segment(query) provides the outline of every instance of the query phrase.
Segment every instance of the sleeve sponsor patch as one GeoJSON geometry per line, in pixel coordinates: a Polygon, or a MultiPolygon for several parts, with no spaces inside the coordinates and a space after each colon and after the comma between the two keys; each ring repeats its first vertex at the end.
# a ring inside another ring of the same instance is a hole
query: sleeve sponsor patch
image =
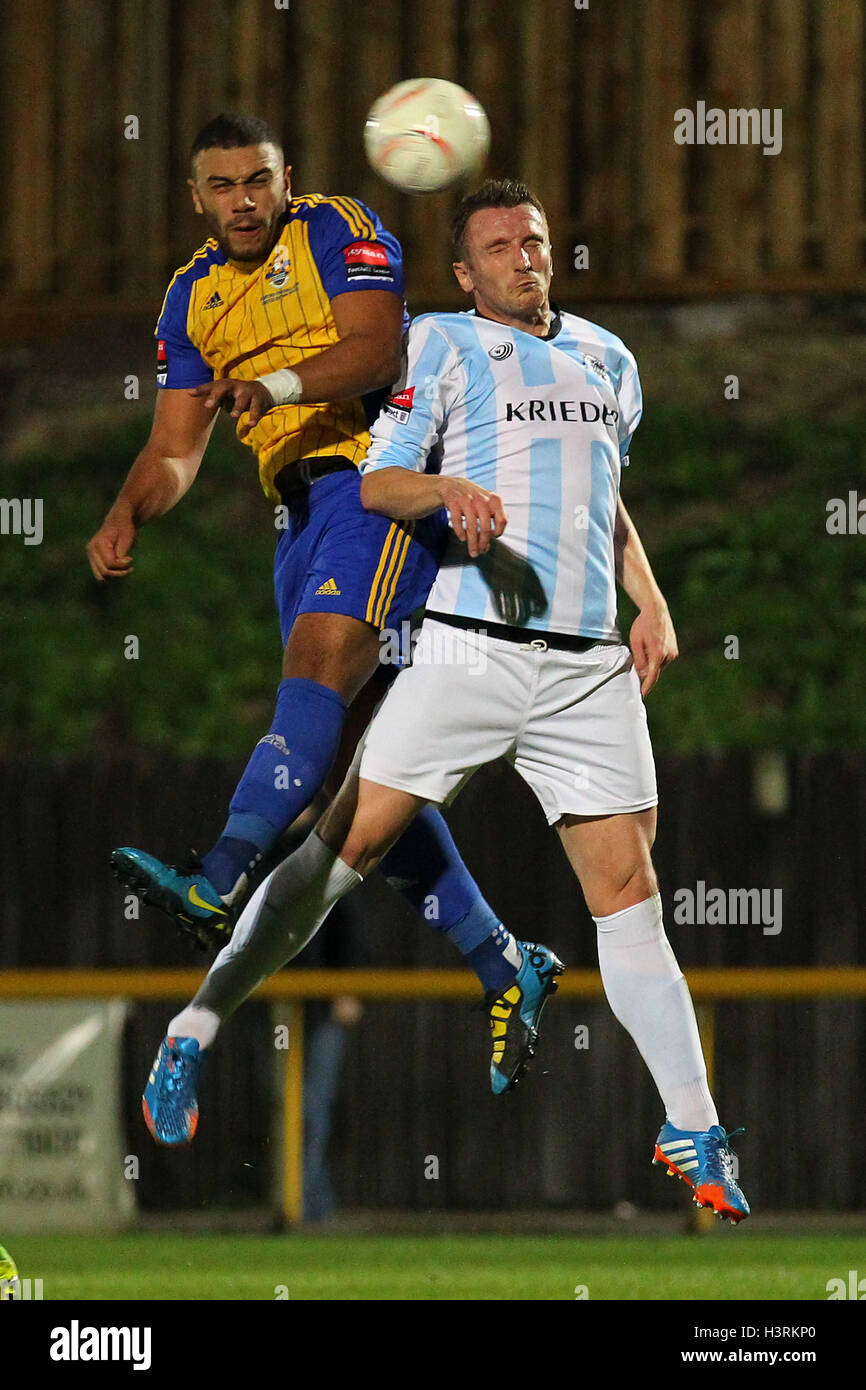
{"type": "Polygon", "coordinates": [[[158,386],[165,386],[167,381],[168,369],[166,346],[165,340],[159,338],[157,348],[157,382],[158,386]]]}
{"type": "Polygon", "coordinates": [[[407,387],[387,400],[384,406],[385,413],[404,425],[408,423],[412,407],[414,392],[415,387],[407,387]]]}
{"type": "Polygon", "coordinates": [[[394,277],[385,246],[381,242],[357,241],[343,248],[346,280],[362,279],[379,280],[393,282],[394,277]]]}

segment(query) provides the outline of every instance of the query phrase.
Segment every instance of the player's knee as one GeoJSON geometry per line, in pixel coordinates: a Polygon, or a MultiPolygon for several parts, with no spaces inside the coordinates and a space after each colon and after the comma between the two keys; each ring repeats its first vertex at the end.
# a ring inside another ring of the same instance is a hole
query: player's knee
{"type": "Polygon", "coordinates": [[[371,828],[353,825],[347,835],[340,852],[340,858],[360,875],[365,878],[377,865],[389,847],[389,840],[381,835],[377,835],[371,828]]]}
{"type": "Polygon", "coordinates": [[[343,841],[339,856],[360,875],[365,876],[373,870],[406,828],[423,803],[409,794],[361,780],[359,784],[357,808],[343,841]]]}
{"type": "Polygon", "coordinates": [[[647,859],[630,865],[613,865],[605,874],[598,877],[592,885],[591,894],[586,895],[592,916],[607,916],[636,905],[655,895],[658,891],[658,883],[651,860],[647,859]]]}

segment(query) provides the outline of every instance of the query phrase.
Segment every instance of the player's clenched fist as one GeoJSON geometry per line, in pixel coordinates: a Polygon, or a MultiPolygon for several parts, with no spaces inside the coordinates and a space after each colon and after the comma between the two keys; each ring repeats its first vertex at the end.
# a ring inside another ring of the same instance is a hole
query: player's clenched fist
{"type": "Polygon", "coordinates": [[[641,695],[645,698],[657,682],[662,667],[677,659],[679,653],[676,635],[667,605],[661,597],[641,608],[631,628],[629,641],[633,656],[635,669],[641,681],[641,695]]]}
{"type": "Polygon", "coordinates": [[[220,408],[226,409],[232,418],[239,418],[245,411],[249,411],[250,425],[254,426],[262,416],[274,407],[274,400],[268,388],[259,380],[244,381],[232,378],[227,378],[198,386],[188,393],[192,396],[202,398],[206,407],[216,410],[220,408]]]}
{"type": "Polygon", "coordinates": [[[94,576],[99,580],[123,578],[133,570],[131,552],[137,536],[137,528],[131,520],[113,519],[109,515],[87,545],[86,551],[94,576]]]}
{"type": "Polygon", "coordinates": [[[445,477],[440,480],[442,503],[448,511],[455,536],[465,542],[470,556],[475,557],[489,550],[492,540],[502,535],[507,525],[507,517],[499,496],[466,479],[445,477]]]}

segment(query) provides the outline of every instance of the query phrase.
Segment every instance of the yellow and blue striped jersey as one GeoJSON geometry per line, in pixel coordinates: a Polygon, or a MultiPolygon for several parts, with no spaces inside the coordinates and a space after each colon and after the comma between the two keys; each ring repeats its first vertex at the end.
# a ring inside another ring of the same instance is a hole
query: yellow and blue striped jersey
{"type": "MultiPolygon", "coordinates": [[[[159,387],[188,388],[228,377],[248,380],[284,367],[293,367],[339,340],[330,303],[338,294],[375,288],[403,295],[402,252],[398,241],[383,227],[376,214],[356,199],[313,194],[291,199],[275,244],[266,262],[251,269],[229,260],[215,239],[209,239],[174,276],[168,288],[157,325],[159,387]]],[[[236,434],[257,453],[261,485],[269,498],[279,501],[276,476],[299,460],[338,455],[357,465],[364,458],[369,442],[367,398],[276,407],[251,428],[248,412],[240,417],[236,434]]]]}

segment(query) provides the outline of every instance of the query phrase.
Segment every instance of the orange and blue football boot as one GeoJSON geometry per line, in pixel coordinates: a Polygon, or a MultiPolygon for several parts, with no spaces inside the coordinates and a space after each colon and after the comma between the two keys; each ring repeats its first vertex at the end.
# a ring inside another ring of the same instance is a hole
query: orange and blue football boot
{"type": "Polygon", "coordinates": [[[180,930],[193,938],[202,949],[226,943],[233,928],[235,915],[201,870],[196,857],[192,856],[190,865],[183,869],[166,865],[153,856],[137,849],[125,847],[114,850],[111,856],[111,867],[122,883],[132,889],[144,903],[157,907],[174,919],[180,930]]]}
{"type": "Polygon", "coordinates": [[[483,1005],[488,1013],[493,1042],[493,1049],[490,1073],[491,1087],[494,1094],[501,1094],[516,1087],[534,1053],[538,1037],[539,1021],[546,1001],[558,988],[557,977],[565,971],[562,962],[544,945],[518,941],[524,958],[513,983],[505,989],[488,991],[483,1005]]]}
{"type": "Polygon", "coordinates": [[[180,1146],[191,1142],[197,1129],[199,1110],[197,1098],[197,1085],[204,1054],[197,1039],[166,1037],[161,1045],[153,1064],[142,1100],[142,1109],[147,1128],[158,1143],[167,1146],[180,1146]]]}
{"type": "Polygon", "coordinates": [[[709,1207],[722,1219],[729,1218],[734,1225],[749,1216],[750,1208],[735,1178],[735,1155],[730,1145],[731,1138],[746,1131],[741,1128],[729,1134],[718,1124],[705,1132],[681,1131],[666,1121],[656,1141],[653,1163],[667,1165],[668,1176],[678,1176],[694,1190],[693,1202],[702,1207],[709,1207]]]}

